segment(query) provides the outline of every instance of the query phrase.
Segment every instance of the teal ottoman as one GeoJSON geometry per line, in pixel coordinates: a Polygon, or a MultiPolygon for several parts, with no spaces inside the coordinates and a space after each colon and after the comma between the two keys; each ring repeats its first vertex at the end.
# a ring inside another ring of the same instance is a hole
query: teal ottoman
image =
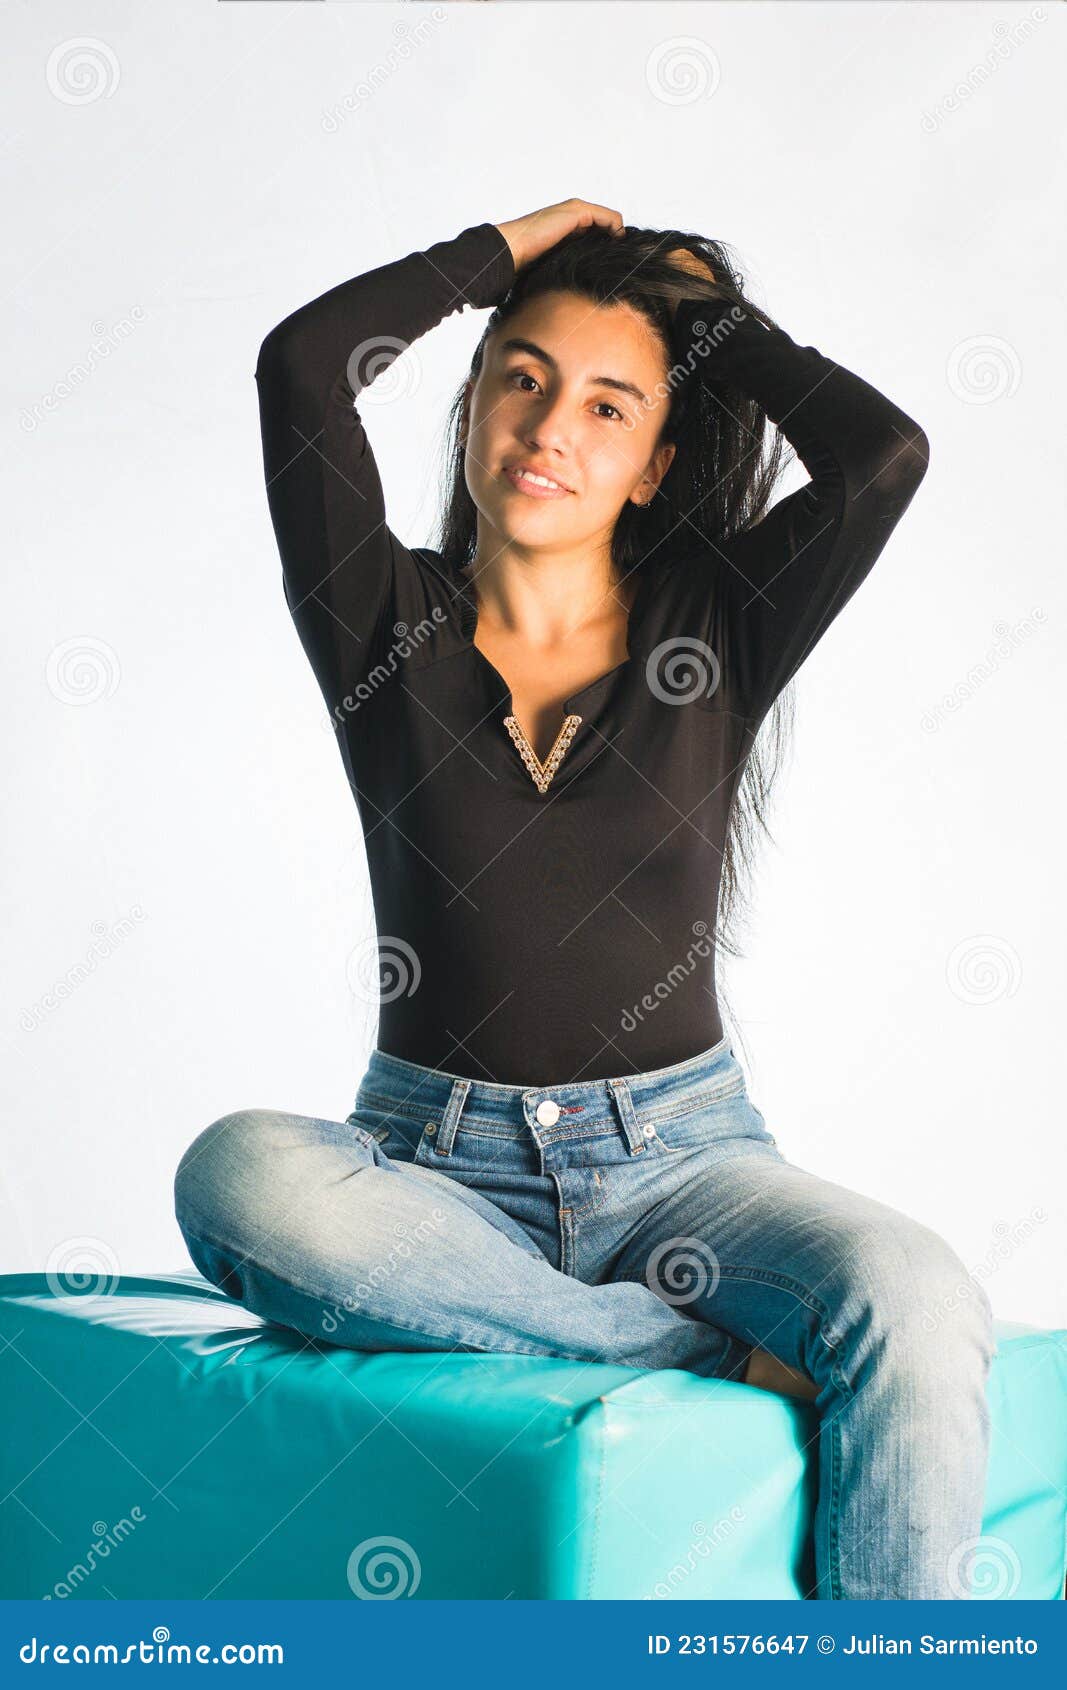
{"type": "MultiPolygon", "coordinates": [[[[0,1477],[0,1596],[60,1599],[183,1598],[798,1598],[814,1587],[809,1531],[817,1478],[809,1452],[817,1422],[811,1405],[692,1374],[506,1355],[367,1353],[320,1345],[263,1322],[191,1272],[121,1280],[106,1294],[66,1293],[41,1274],[0,1276],[0,1394],[6,1410],[0,1477]]],[[[981,1560],[990,1599],[1063,1598],[1067,1501],[1067,1334],[999,1321],[990,1392],[993,1444],[981,1560]]]]}

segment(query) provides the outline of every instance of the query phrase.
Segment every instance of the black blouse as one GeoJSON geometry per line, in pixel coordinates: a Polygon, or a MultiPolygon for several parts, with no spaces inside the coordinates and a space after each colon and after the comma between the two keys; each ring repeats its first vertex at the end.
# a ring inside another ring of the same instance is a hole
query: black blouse
{"type": "MultiPolygon", "coordinates": [[[[364,832],[376,919],[382,987],[377,1045],[400,1058],[471,1078],[532,1087],[626,1075],[676,1063],[710,1047],[724,1035],[715,993],[715,916],[729,810],[761,718],[868,573],[925,474],[929,444],[915,421],[858,376],[735,308],[731,329],[695,366],[702,383],[726,382],[755,398],[791,443],[812,478],[739,536],[711,549],[680,533],[677,554],[644,571],[630,615],[627,660],[565,700],[567,724],[544,772],[515,726],[507,684],[473,641],[477,611],[471,591],[431,548],[406,546],[387,525],[382,488],[353,389],[454,310],[498,303],[514,279],[513,257],[501,232],[489,222],[340,284],[286,318],[263,339],[256,368],[267,488],[289,609],[331,715],[364,832]]],[[[715,327],[721,307],[697,299],[681,305],[676,322],[682,344],[715,327]]]]}

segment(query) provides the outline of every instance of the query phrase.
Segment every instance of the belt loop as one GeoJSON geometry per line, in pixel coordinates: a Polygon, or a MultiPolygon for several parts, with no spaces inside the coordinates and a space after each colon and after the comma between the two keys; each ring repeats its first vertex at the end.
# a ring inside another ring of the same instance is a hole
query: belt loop
{"type": "Polygon", "coordinates": [[[636,1154],[644,1151],[646,1147],[644,1135],[638,1122],[629,1085],[625,1077],[608,1081],[631,1154],[636,1154]]]}
{"type": "Polygon", "coordinates": [[[441,1118],[435,1144],[435,1153],[441,1155],[450,1155],[461,1115],[471,1083],[468,1078],[455,1078],[449,1099],[441,1118]]]}

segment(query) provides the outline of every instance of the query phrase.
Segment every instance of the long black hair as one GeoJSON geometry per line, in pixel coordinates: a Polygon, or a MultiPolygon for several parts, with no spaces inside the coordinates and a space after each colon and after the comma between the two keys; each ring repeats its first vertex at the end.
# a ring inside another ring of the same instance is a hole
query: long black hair
{"type": "MultiPolygon", "coordinates": [[[[466,483],[463,432],[468,381],[477,382],[487,341],[531,299],[547,292],[568,291],[599,305],[624,303],[643,315],[662,340],[669,369],[675,362],[674,310],[683,299],[738,302],[750,316],[773,328],[775,321],[745,295],[744,278],[730,249],[720,242],[677,230],[627,228],[618,236],[598,227],[574,232],[518,271],[511,287],[492,312],[472,358],[469,374],[454,397],[446,427],[446,467],[440,520],[435,545],[452,576],[460,580],[476,558],[478,512],[466,483]],[[667,255],[684,248],[711,271],[707,281],[679,268],[667,255]]],[[[674,442],[677,451],[649,507],[624,502],[612,534],[611,559],[620,581],[636,571],[655,571],[681,548],[716,547],[754,524],[766,511],[787,458],[788,444],[754,399],[723,384],[720,395],[695,379],[669,383],[670,400],[659,443],[674,442]]],[[[793,685],[780,692],[760,726],[731,807],[720,882],[716,934],[717,949],[735,957],[744,955],[738,936],[750,913],[752,873],[762,835],[773,840],[768,821],[771,789],[787,756],[793,724],[793,685]]]]}

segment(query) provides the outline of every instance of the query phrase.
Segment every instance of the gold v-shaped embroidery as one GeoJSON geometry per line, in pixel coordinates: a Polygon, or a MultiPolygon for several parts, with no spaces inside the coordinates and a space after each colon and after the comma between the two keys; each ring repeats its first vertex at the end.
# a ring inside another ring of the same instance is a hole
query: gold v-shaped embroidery
{"type": "Polygon", "coordinates": [[[539,760],[516,717],[512,714],[504,718],[504,724],[507,729],[540,793],[545,793],[569,746],[583,717],[571,714],[567,715],[544,764],[539,760]]]}

